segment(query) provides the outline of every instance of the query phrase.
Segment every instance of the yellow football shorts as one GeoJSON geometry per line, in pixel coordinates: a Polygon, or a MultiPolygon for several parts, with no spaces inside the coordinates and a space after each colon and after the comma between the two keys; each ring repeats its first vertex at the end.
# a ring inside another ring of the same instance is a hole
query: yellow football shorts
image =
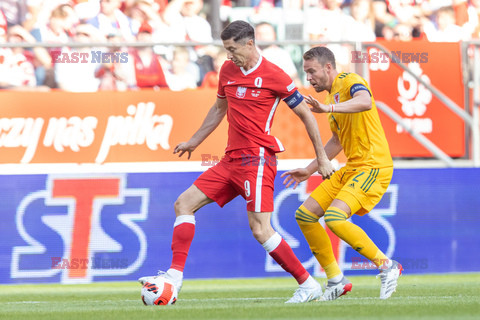
{"type": "Polygon", "coordinates": [[[393,173],[393,167],[380,168],[351,168],[343,167],[339,170],[329,179],[325,180],[312,192],[310,196],[317,201],[325,212],[335,198],[344,201],[350,207],[352,214],[363,215],[371,211],[380,200],[387,189],[390,183],[393,173]]]}

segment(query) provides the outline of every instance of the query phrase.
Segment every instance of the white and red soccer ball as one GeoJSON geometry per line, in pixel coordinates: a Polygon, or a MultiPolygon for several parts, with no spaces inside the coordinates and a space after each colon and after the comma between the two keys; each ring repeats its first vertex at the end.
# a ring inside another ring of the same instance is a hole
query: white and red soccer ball
{"type": "Polygon", "coordinates": [[[145,305],[171,305],[176,302],[178,293],[177,290],[172,282],[162,277],[158,277],[149,281],[145,282],[142,288],[141,293],[142,300],[145,305]]]}

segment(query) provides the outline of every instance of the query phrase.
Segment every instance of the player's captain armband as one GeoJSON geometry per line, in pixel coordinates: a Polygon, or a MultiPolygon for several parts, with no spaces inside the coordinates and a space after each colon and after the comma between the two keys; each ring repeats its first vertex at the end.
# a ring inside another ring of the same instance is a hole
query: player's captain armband
{"type": "Polygon", "coordinates": [[[292,109],[296,107],[299,103],[303,101],[303,95],[302,95],[297,91],[299,90],[295,90],[295,92],[291,95],[284,99],[284,100],[288,106],[292,109]]]}
{"type": "Polygon", "coordinates": [[[362,90],[366,90],[371,95],[368,89],[363,84],[357,83],[355,84],[353,84],[350,89],[350,96],[353,97],[353,95],[357,92],[362,90]]]}

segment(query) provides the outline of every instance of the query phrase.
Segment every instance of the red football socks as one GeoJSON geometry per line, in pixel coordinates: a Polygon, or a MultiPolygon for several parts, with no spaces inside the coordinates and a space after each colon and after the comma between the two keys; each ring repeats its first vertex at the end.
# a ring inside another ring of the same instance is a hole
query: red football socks
{"type": "Polygon", "coordinates": [[[194,237],[195,229],[195,223],[184,222],[174,227],[171,249],[172,249],[172,262],[170,268],[183,272],[188,254],[190,246],[194,237]]]}
{"type": "Polygon", "coordinates": [[[290,273],[296,280],[300,284],[306,281],[309,276],[308,272],[303,266],[296,256],[291,248],[283,238],[282,238],[280,242],[276,248],[269,252],[270,256],[286,271],[290,273]]]}

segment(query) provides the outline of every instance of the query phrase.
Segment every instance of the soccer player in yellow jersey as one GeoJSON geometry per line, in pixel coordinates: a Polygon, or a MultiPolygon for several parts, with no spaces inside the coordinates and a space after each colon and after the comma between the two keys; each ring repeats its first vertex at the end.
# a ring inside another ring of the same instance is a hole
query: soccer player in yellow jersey
{"type": "MultiPolygon", "coordinates": [[[[330,240],[325,230],[318,221],[322,216],[330,230],[377,266],[380,271],[381,284],[380,299],[388,299],[396,289],[398,279],[403,269],[399,263],[386,257],[362,229],[347,220],[354,214],[363,215],[371,211],[380,200],[388,187],[393,173],[393,164],[388,145],[371,91],[365,79],[355,73],[337,73],[334,54],[327,47],[314,47],[304,54],[304,70],[308,80],[316,92],[329,91],[324,105],[311,96],[305,98],[312,111],[318,113],[327,113],[333,136],[325,145],[325,151],[330,161],[343,149],[348,162],[329,179],[322,182],[296,212],[296,220],[308,243],[312,252],[325,271],[329,281],[321,300],[334,300],[352,290],[352,284],[342,273],[335,259],[330,240]]],[[[317,162],[313,161],[305,168],[296,169],[283,173],[284,183],[288,188],[292,183],[294,188],[317,171],[317,162]]]]}

